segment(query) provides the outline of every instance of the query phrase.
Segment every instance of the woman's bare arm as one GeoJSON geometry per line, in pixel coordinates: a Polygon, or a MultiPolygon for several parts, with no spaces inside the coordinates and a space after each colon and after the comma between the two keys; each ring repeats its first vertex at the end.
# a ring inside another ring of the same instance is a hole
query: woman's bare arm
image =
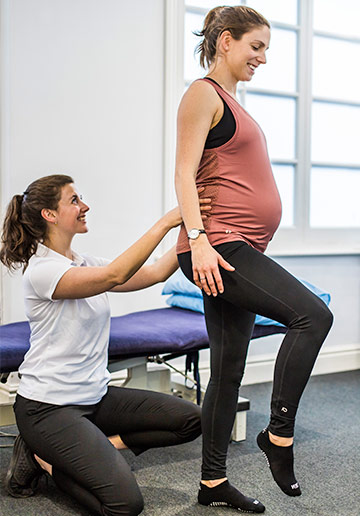
{"type": "Polygon", "coordinates": [[[111,289],[111,292],[127,292],[140,290],[151,286],[160,282],[166,281],[178,268],[178,263],[175,246],[173,247],[153,264],[149,265],[145,265],[140,268],[127,282],[122,285],[118,285],[111,289]]]}
{"type": "MultiPolygon", "coordinates": [[[[200,212],[196,199],[196,189],[195,178],[203,151],[207,135],[209,131],[219,117],[219,110],[223,108],[222,102],[213,87],[204,81],[197,81],[191,85],[181,101],[178,113],[178,129],[176,163],[175,185],[182,216],[187,230],[194,228],[199,229],[203,228],[200,212]]],[[[228,270],[234,270],[209,243],[206,234],[202,234],[195,240],[190,242],[192,253],[193,273],[195,283],[209,295],[224,291],[219,269],[219,265],[228,270]]]]}
{"type": "MultiPolygon", "coordinates": [[[[178,268],[178,263],[175,246],[173,247],[153,264],[149,265],[143,265],[127,282],[122,285],[119,285],[111,289],[112,292],[126,292],[138,290],[149,287],[157,283],[166,281],[178,268]]],[[[199,203],[202,219],[206,219],[211,209],[211,198],[200,198],[196,201],[199,203]]],[[[201,195],[205,188],[202,187],[197,189],[198,195],[201,195]]]]}
{"type": "Polygon", "coordinates": [[[207,136],[217,112],[219,108],[219,103],[220,99],[212,86],[202,81],[198,81],[193,83],[185,94],[180,104],[178,112],[177,129],[177,141],[176,160],[175,183],[181,213],[187,230],[194,228],[203,228],[203,225],[197,200],[197,196],[195,178],[202,154],[207,136]]]}
{"type": "Polygon", "coordinates": [[[96,295],[112,289],[117,285],[125,284],[140,268],[170,229],[180,224],[181,220],[179,209],[175,208],[166,214],[157,222],[136,242],[108,265],[101,267],[73,267],[66,272],[59,281],[53,295],[53,299],[62,299],[66,298],[71,299],[83,298],[96,295]]]}

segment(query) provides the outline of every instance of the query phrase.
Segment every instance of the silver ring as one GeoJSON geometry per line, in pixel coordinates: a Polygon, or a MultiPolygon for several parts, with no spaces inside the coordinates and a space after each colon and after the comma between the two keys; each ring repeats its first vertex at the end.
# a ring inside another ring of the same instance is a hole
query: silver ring
{"type": "Polygon", "coordinates": [[[205,280],[207,278],[203,277],[199,277],[200,280],[205,280]]]}

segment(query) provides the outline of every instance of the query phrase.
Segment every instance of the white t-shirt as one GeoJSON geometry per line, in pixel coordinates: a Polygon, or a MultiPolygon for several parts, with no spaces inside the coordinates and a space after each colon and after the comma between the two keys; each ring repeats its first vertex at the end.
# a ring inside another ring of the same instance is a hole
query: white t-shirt
{"type": "Polygon", "coordinates": [[[82,299],[67,299],[53,300],[52,296],[59,281],[66,271],[75,266],[102,266],[108,264],[108,260],[73,253],[73,261],[39,243],[36,254],[32,256],[24,275],[25,311],[30,323],[31,332],[30,347],[19,370],[21,377],[18,393],[25,398],[58,405],[78,404],[89,405],[98,403],[106,392],[110,375],[107,369],[110,320],[110,307],[106,293],[82,299]]]}

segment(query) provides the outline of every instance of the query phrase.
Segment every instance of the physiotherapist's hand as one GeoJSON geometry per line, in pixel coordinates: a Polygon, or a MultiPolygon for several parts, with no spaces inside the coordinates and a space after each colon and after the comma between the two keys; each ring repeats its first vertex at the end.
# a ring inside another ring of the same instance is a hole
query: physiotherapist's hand
{"type": "Polygon", "coordinates": [[[211,198],[202,198],[201,196],[205,188],[200,186],[197,190],[199,198],[199,203],[201,214],[201,218],[205,220],[208,216],[211,209],[211,198]]]}
{"type": "Polygon", "coordinates": [[[223,293],[224,289],[223,283],[220,272],[219,266],[229,271],[233,271],[236,269],[222,257],[210,244],[205,234],[201,234],[196,240],[190,241],[192,256],[192,260],[193,276],[195,284],[200,288],[208,295],[217,296],[218,293],[223,293]]]}

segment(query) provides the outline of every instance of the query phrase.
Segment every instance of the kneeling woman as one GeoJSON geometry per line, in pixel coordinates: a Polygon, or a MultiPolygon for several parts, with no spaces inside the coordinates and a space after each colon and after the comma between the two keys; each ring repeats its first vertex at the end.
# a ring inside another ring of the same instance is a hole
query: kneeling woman
{"type": "MultiPolygon", "coordinates": [[[[51,175],[34,181],[22,195],[15,195],[9,205],[4,223],[0,259],[9,268],[24,267],[25,308],[31,329],[30,347],[20,368],[21,379],[14,408],[20,434],[16,440],[13,455],[6,478],[6,490],[15,497],[32,496],[38,477],[46,471],[52,475],[56,484],[96,515],[137,515],[143,510],[143,499],[134,476],[118,449],[129,448],[137,455],[150,448],[179,444],[192,440],[200,434],[200,409],[194,404],[165,394],[117,387],[108,387],[107,354],[110,319],[110,312],[107,291],[120,292],[137,290],[167,279],[177,267],[175,251],[171,250],[153,265],[142,265],[168,231],[181,223],[178,207],[167,213],[141,238],[113,261],[77,254],[71,247],[73,235],[87,232],[86,215],[89,208],[81,199],[71,177],[63,175],[51,175]]],[[[207,209],[205,200],[199,203],[207,209]]]]}

